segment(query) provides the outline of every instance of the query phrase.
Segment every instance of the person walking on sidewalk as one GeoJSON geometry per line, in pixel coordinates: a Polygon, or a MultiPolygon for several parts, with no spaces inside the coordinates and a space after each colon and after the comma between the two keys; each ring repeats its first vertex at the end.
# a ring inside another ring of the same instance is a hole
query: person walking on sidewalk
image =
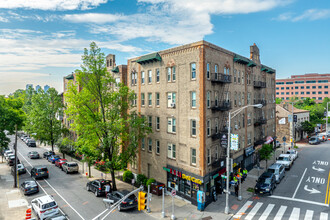
{"type": "Polygon", "coordinates": [[[109,184],[108,183],[105,187],[106,198],[107,196],[108,198],[108,193],[110,192],[110,188],[111,188],[109,184]]]}
{"type": "Polygon", "coordinates": [[[236,184],[235,187],[235,194],[238,198],[239,187],[239,184],[236,184]]]}
{"type": "Polygon", "coordinates": [[[244,182],[247,176],[248,172],[246,168],[243,169],[242,181],[244,182]]]}

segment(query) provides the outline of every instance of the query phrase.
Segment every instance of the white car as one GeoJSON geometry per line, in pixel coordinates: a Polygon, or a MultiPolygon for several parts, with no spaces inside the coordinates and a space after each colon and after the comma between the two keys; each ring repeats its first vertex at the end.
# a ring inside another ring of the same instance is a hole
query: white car
{"type": "Polygon", "coordinates": [[[7,161],[8,161],[11,156],[15,156],[15,154],[14,153],[10,153],[6,155],[5,158],[7,161]]]}
{"type": "Polygon", "coordinates": [[[32,209],[40,220],[42,220],[48,217],[50,217],[54,215],[59,213],[59,210],[58,205],[51,195],[44,195],[46,196],[39,197],[32,200],[31,203],[32,209]]]}
{"type": "Polygon", "coordinates": [[[282,154],[280,155],[279,156],[276,161],[277,164],[282,164],[286,167],[285,168],[289,170],[289,168],[290,170],[293,163],[293,160],[290,154],[282,154]]]}
{"type": "Polygon", "coordinates": [[[288,150],[286,153],[286,154],[290,154],[292,159],[295,160],[298,158],[298,151],[291,149],[292,150],[288,150]]]}
{"type": "Polygon", "coordinates": [[[13,154],[14,153],[13,150],[7,150],[4,152],[4,156],[6,159],[8,154],[13,154]]]}

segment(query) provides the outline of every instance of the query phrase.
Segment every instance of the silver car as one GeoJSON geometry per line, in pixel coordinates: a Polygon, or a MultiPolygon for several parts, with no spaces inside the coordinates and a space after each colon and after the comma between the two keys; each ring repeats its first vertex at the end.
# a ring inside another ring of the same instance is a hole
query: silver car
{"type": "Polygon", "coordinates": [[[315,145],[320,143],[319,138],[316,136],[314,136],[309,139],[309,144],[311,145],[315,144],[315,145]]]}
{"type": "Polygon", "coordinates": [[[284,178],[285,174],[285,168],[283,164],[279,164],[275,163],[273,164],[268,168],[267,172],[275,174],[276,179],[276,183],[280,183],[283,178],[284,178]]]}
{"type": "Polygon", "coordinates": [[[63,164],[62,165],[62,170],[67,173],[71,173],[74,172],[78,173],[79,169],[79,167],[77,163],[75,162],[67,162],[63,164]]]}

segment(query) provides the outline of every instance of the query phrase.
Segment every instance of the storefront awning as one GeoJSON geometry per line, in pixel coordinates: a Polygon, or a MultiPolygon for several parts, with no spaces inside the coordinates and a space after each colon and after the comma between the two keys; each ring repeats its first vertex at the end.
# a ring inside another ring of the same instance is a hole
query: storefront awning
{"type": "Polygon", "coordinates": [[[269,143],[273,142],[273,138],[270,136],[269,135],[266,139],[265,145],[266,144],[271,144],[269,143]]]}
{"type": "Polygon", "coordinates": [[[253,147],[254,146],[251,146],[245,149],[245,156],[249,156],[253,154],[255,151],[253,147]]]}
{"type": "Polygon", "coordinates": [[[136,62],[140,64],[144,64],[146,63],[160,61],[162,60],[160,55],[157,53],[153,53],[151,54],[150,54],[140,57],[141,58],[136,61],[136,62]]]}

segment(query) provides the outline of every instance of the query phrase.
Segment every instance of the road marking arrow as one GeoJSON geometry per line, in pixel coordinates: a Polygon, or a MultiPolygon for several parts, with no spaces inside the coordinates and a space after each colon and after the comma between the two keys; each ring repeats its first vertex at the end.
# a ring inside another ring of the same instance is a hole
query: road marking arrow
{"type": "Polygon", "coordinates": [[[309,186],[305,185],[304,190],[308,191],[309,192],[311,193],[309,194],[321,193],[321,192],[313,188],[311,189],[306,188],[309,186]]]}
{"type": "Polygon", "coordinates": [[[325,170],[321,168],[315,168],[313,165],[312,169],[313,169],[320,172],[324,172],[325,170]]]}

